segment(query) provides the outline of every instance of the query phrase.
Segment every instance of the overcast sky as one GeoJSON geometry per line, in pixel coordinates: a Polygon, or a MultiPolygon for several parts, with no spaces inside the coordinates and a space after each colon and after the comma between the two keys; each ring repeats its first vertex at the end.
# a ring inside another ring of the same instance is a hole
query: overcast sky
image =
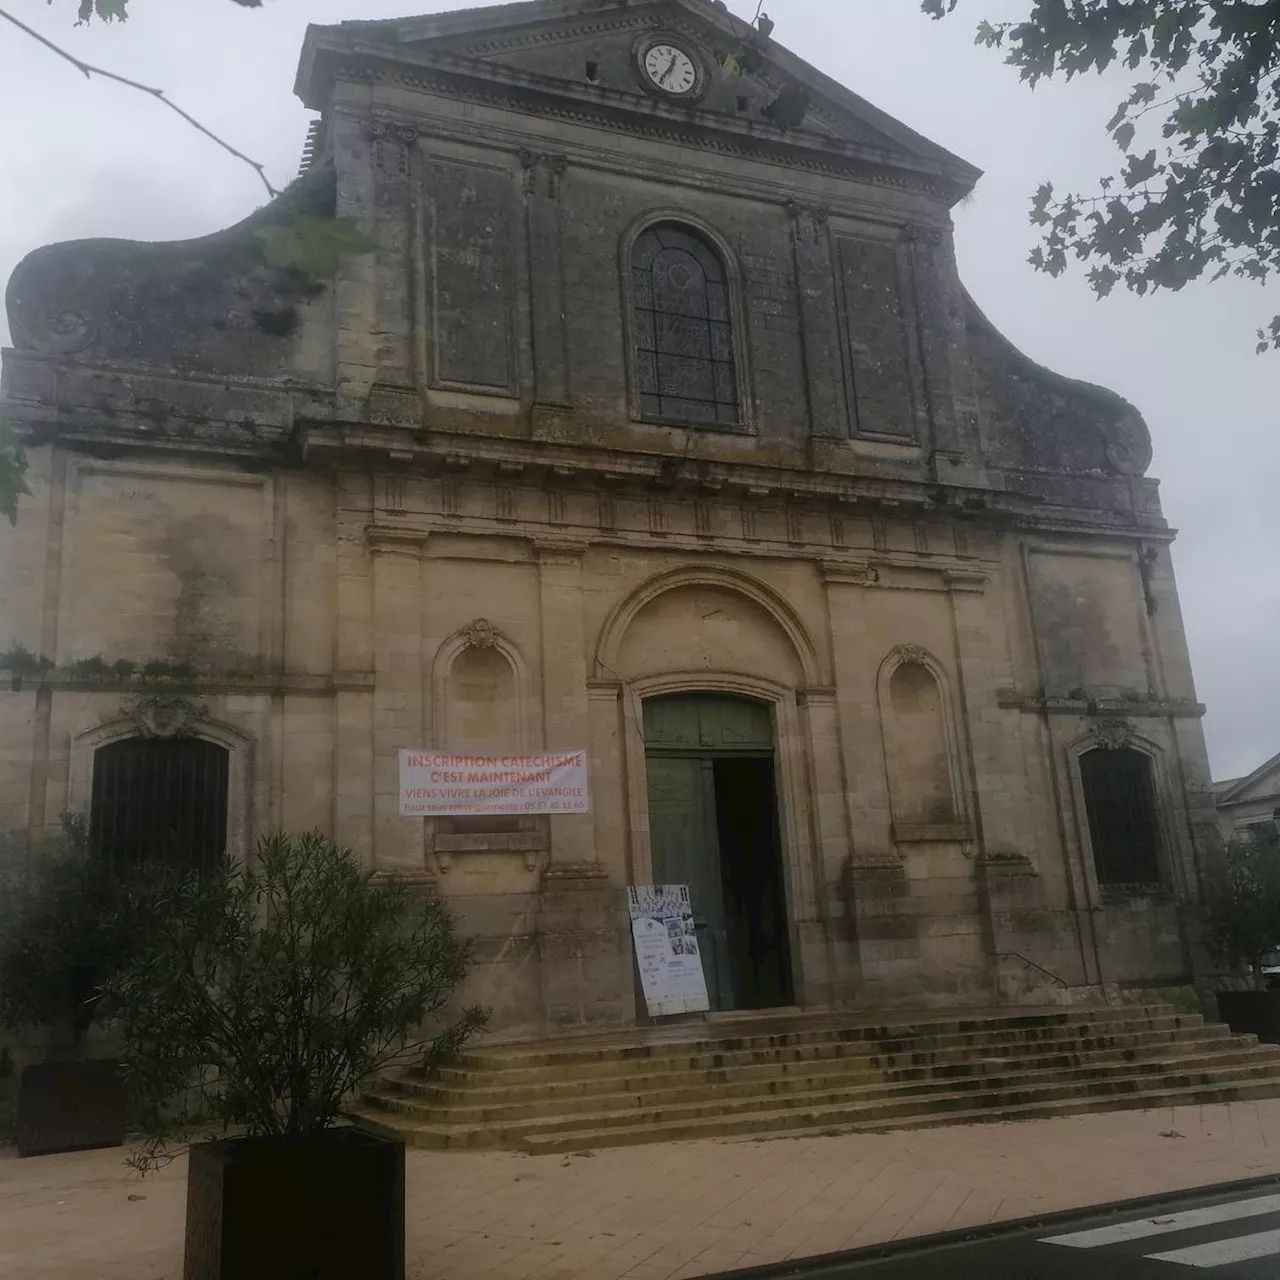
{"type": "MultiPolygon", "coordinates": [[[[1241,775],[1280,750],[1280,574],[1278,570],[1280,442],[1275,401],[1280,355],[1254,356],[1252,330],[1280,308],[1280,292],[1231,282],[1144,300],[1124,296],[1097,303],[1081,280],[1053,281],[1035,274],[1025,261],[1035,237],[1026,220],[1028,196],[1043,177],[1084,186],[1114,166],[1115,153],[1101,129],[1121,91],[1117,81],[1042,86],[1032,94],[994,53],[972,45],[976,20],[1024,14],[1026,0],[963,0],[959,14],[936,24],[919,13],[918,0],[766,0],[778,40],[880,107],[985,170],[975,198],[956,212],[961,276],[989,317],[1026,353],[1062,373],[1110,385],[1135,403],[1151,425],[1166,517],[1180,532],[1175,558],[1215,778],[1241,775]]],[[[26,252],[49,241],[98,235],[160,240],[202,235],[236,221],[262,202],[265,193],[254,173],[145,96],[105,81],[90,81],[0,20],[0,119],[6,123],[0,161],[0,282],[26,252]]],[[[12,12],[90,61],[162,88],[207,125],[264,164],[277,188],[295,175],[309,118],[291,92],[305,24],[469,7],[435,0],[267,0],[263,10],[246,10],[225,0],[132,0],[128,25],[74,27],[75,0],[7,0],[12,12]]],[[[755,11],[753,0],[733,0],[730,7],[748,19],[755,11]]]]}

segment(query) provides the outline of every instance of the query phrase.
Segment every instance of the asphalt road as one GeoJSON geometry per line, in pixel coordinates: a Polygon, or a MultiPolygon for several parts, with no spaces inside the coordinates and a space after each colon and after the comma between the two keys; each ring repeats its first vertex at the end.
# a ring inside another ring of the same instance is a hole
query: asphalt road
{"type": "Polygon", "coordinates": [[[1087,1280],[1280,1280],[1280,1181],[1263,1187],[1210,1189],[1192,1198],[1181,1196],[1162,1202],[1145,1202],[1141,1208],[1056,1216],[1049,1222],[972,1240],[938,1237],[917,1247],[872,1250],[732,1273],[734,1280],[1087,1280]]]}

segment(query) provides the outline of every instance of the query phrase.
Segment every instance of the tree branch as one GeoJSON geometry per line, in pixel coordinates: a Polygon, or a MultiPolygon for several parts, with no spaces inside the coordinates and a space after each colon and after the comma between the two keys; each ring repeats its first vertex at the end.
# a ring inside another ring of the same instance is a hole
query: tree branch
{"type": "Polygon", "coordinates": [[[0,16],[60,57],[72,64],[88,78],[97,75],[135,89],[156,99],[223,149],[255,170],[272,198],[280,194],[267,178],[264,167],[219,137],[167,97],[163,90],[146,85],[114,72],[86,63],[18,19],[4,9],[0,9],[0,16]]]}

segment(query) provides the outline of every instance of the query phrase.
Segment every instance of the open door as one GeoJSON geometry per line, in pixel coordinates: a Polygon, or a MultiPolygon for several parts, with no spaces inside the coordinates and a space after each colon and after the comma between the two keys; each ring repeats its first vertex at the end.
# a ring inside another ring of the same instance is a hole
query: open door
{"type": "Polygon", "coordinates": [[[655,883],[689,885],[711,1007],[716,1010],[770,1008],[793,1002],[787,911],[779,831],[771,710],[765,703],[719,695],[684,695],[645,702],[647,782],[650,836],[655,883]]]}

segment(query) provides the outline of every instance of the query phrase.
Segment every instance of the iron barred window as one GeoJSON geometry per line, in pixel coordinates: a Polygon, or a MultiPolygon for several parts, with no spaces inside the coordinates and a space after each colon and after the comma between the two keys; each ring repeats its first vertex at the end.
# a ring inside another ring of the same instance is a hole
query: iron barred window
{"type": "Polygon", "coordinates": [[[94,757],[90,824],[94,845],[100,854],[122,870],[155,860],[180,870],[209,870],[219,865],[226,855],[228,814],[229,752],[224,747],[197,738],[129,738],[100,747],[94,757]]]}
{"type": "Polygon", "coordinates": [[[1161,884],[1158,828],[1150,758],[1138,750],[1097,748],[1084,753],[1078,760],[1098,883],[1103,888],[1149,887],[1161,884]]]}
{"type": "Polygon", "coordinates": [[[662,223],[647,228],[636,241],[632,257],[636,376],[642,416],[736,425],[740,420],[728,285],[722,261],[716,251],[698,235],[676,224],[662,223]]]}

